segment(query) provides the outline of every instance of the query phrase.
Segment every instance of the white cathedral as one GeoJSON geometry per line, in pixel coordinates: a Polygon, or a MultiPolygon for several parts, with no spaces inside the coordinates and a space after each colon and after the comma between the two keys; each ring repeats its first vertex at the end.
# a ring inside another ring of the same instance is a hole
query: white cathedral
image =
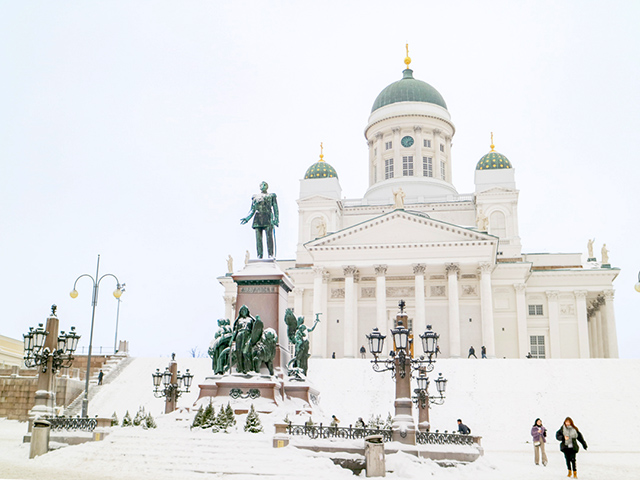
{"type": "MultiPolygon", "coordinates": [[[[369,186],[362,199],[343,199],[337,171],[322,158],[309,167],[300,183],[298,240],[296,259],[276,262],[294,286],[289,295],[289,307],[310,321],[319,313],[321,322],[310,336],[312,354],[316,357],[357,357],[374,327],[387,334],[394,325],[399,301],[404,299],[414,337],[422,333],[429,324],[440,336],[441,357],[465,357],[472,345],[478,356],[483,345],[489,358],[618,358],[612,283],[620,271],[610,266],[606,257],[597,263],[591,250],[585,259],[581,254],[522,253],[518,224],[518,192],[515,181],[515,170],[508,158],[492,149],[476,163],[474,193],[458,193],[453,183],[451,142],[456,130],[442,95],[430,85],[413,77],[408,56],[402,78],[383,89],[374,102],[365,131],[369,149],[369,186]]],[[[218,278],[225,289],[225,317],[234,319],[237,287],[229,275],[218,278]]]]}

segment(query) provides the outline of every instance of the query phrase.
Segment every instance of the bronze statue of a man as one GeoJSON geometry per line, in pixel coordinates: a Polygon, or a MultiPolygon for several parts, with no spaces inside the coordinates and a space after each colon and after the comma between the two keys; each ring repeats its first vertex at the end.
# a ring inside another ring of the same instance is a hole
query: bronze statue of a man
{"type": "Polygon", "coordinates": [[[262,232],[265,232],[267,244],[268,256],[273,258],[275,256],[274,249],[274,227],[279,226],[279,214],[276,195],[273,193],[267,193],[268,185],[264,180],[260,185],[261,192],[252,196],[252,202],[250,214],[241,220],[241,224],[246,224],[253,216],[253,222],[252,227],[255,231],[256,235],[256,246],[258,258],[263,258],[263,247],[262,232]]]}

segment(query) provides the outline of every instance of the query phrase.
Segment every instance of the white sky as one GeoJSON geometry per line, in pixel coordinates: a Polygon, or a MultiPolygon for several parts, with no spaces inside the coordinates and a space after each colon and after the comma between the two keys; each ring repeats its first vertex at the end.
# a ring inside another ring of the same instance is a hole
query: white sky
{"type": "MultiPolygon", "coordinates": [[[[453,181],[460,193],[472,192],[475,163],[489,148],[489,132],[495,132],[496,150],[507,156],[516,168],[521,236],[524,252],[586,252],[587,238],[596,237],[596,253],[606,241],[613,266],[623,269],[616,282],[616,312],[621,357],[638,358],[640,295],[633,290],[640,264],[635,198],[640,183],[637,162],[640,98],[637,82],[640,77],[640,2],[362,2],[4,2],[0,2],[0,243],[0,333],[16,338],[45,318],[55,302],[64,330],[73,323],[89,343],[91,282],[83,278],[75,301],[67,295],[80,273],[95,274],[96,254],[101,254],[101,273],[113,273],[128,286],[121,305],[119,337],[130,340],[133,355],[185,355],[192,346],[206,351],[218,317],[223,316],[222,289],[215,278],[226,272],[225,258],[230,253],[239,269],[246,249],[254,250],[254,232],[239,223],[262,179],[278,194],[282,217],[277,239],[279,258],[293,258],[297,236],[297,199],[300,177],[318,157],[320,141],[325,143],[325,159],[337,169],[345,197],[361,198],[367,186],[367,148],[363,133],[373,100],[386,85],[402,77],[405,42],[409,42],[415,77],[433,85],[444,97],[457,129],[453,142],[453,181]]],[[[113,348],[116,307],[113,278],[102,281],[93,344],[113,348]]]]}

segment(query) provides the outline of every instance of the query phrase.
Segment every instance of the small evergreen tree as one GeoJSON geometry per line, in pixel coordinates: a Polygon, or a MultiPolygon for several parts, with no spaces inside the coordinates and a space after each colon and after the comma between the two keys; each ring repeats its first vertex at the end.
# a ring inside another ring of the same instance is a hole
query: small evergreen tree
{"type": "Polygon", "coordinates": [[[226,431],[228,426],[227,419],[224,406],[221,406],[220,412],[216,415],[213,423],[212,428],[213,433],[217,433],[221,431],[226,431]]]}
{"type": "Polygon", "coordinates": [[[311,416],[310,415],[308,419],[305,423],[305,426],[310,427],[314,426],[316,424],[313,421],[311,416]]]}
{"type": "Polygon", "coordinates": [[[119,420],[117,416],[115,410],[112,416],[111,425],[112,426],[118,426],[119,422],[119,420]]]}
{"type": "Polygon", "coordinates": [[[367,428],[374,429],[378,429],[382,428],[383,424],[382,420],[381,415],[374,415],[372,414],[369,419],[367,424],[367,428]]]}
{"type": "Polygon", "coordinates": [[[245,432],[254,433],[259,433],[263,432],[263,428],[260,421],[259,416],[255,410],[253,404],[252,404],[248,415],[245,423],[244,430],[245,432]]]}
{"type": "Polygon", "coordinates": [[[389,413],[388,412],[388,416],[384,424],[383,428],[386,429],[390,429],[392,428],[393,418],[391,414],[389,413]]]}
{"type": "Polygon", "coordinates": [[[136,426],[140,426],[143,422],[146,416],[146,413],[144,407],[140,407],[133,420],[133,425],[136,426]]]}
{"type": "Polygon", "coordinates": [[[283,421],[284,423],[289,424],[291,423],[291,421],[289,417],[288,413],[287,413],[284,418],[283,421]]]}
{"type": "Polygon", "coordinates": [[[236,425],[236,421],[234,412],[229,402],[228,404],[225,411],[225,416],[227,420],[227,428],[236,425]]]}
{"type": "Polygon", "coordinates": [[[151,414],[147,414],[144,418],[142,425],[143,429],[157,428],[157,425],[151,414]]]}
{"type": "Polygon", "coordinates": [[[128,427],[133,426],[133,423],[130,415],[127,409],[125,416],[123,418],[121,426],[124,427],[128,427]]]}
{"type": "Polygon", "coordinates": [[[191,428],[200,427],[202,424],[204,414],[204,410],[202,406],[203,405],[201,405],[194,418],[192,423],[191,428]]]}
{"type": "Polygon", "coordinates": [[[215,411],[211,401],[204,410],[201,420],[200,427],[204,429],[210,427],[214,424],[215,420],[215,411]]]}

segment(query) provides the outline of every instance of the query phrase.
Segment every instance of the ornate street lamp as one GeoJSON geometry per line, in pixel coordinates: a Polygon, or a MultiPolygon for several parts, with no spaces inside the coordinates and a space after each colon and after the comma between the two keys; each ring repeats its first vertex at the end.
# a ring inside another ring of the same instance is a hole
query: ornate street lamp
{"type": "Polygon", "coordinates": [[[438,348],[439,335],[432,331],[430,324],[424,333],[419,335],[424,354],[414,359],[409,347],[411,330],[405,326],[409,316],[404,312],[405,303],[402,299],[399,303],[399,311],[395,328],[391,329],[391,333],[393,340],[393,347],[387,359],[379,358],[384,348],[384,336],[375,327],[371,334],[367,336],[370,351],[374,358],[371,362],[373,370],[377,372],[391,371],[396,383],[396,399],[394,403],[398,422],[394,421],[392,438],[396,441],[415,444],[415,427],[412,414],[412,399],[420,408],[420,419],[423,419],[425,410],[428,419],[428,407],[429,403],[443,402],[447,382],[441,375],[435,382],[440,396],[431,400],[428,396],[428,388],[429,380],[426,374],[434,369],[438,348]],[[411,399],[411,379],[415,370],[421,373],[417,377],[418,387],[415,391],[416,396],[411,399]]]}
{"type": "Polygon", "coordinates": [[[82,403],[82,417],[88,417],[88,396],[90,372],[92,351],[93,330],[94,330],[95,311],[97,303],[100,282],[106,277],[113,277],[117,283],[117,287],[113,294],[116,299],[119,299],[122,294],[121,284],[116,276],[112,274],[105,274],[100,277],[99,274],[99,269],[100,255],[98,255],[96,273],[95,278],[88,274],[81,275],[75,280],[73,289],[70,293],[70,296],[74,299],[78,297],[78,291],[76,290],[76,286],[79,279],[83,277],[87,277],[91,279],[93,284],[92,307],[92,312],[91,325],[87,363],[84,395],[82,403]]]}
{"type": "MultiPolygon", "coordinates": [[[[51,348],[45,345],[50,332],[44,328],[42,323],[34,330],[32,326],[27,333],[23,334],[24,348],[24,363],[28,368],[40,366],[43,374],[50,368],[54,374],[63,368],[67,368],[72,365],[74,351],[76,350],[78,341],[80,337],[75,330],[74,326],[71,327],[71,331],[67,334],[63,331],[60,332],[55,347],[51,348]],[[51,357],[51,365],[48,364],[51,357]]],[[[52,305],[52,310],[51,317],[56,317],[56,305],[52,305]]]]}
{"type": "Polygon", "coordinates": [[[169,413],[176,408],[177,399],[184,393],[189,393],[189,389],[192,384],[193,377],[188,368],[182,376],[177,369],[177,363],[175,360],[175,353],[173,353],[171,362],[163,373],[157,368],[155,373],[151,373],[154,387],[154,396],[157,398],[165,397],[165,413],[169,413]]]}

